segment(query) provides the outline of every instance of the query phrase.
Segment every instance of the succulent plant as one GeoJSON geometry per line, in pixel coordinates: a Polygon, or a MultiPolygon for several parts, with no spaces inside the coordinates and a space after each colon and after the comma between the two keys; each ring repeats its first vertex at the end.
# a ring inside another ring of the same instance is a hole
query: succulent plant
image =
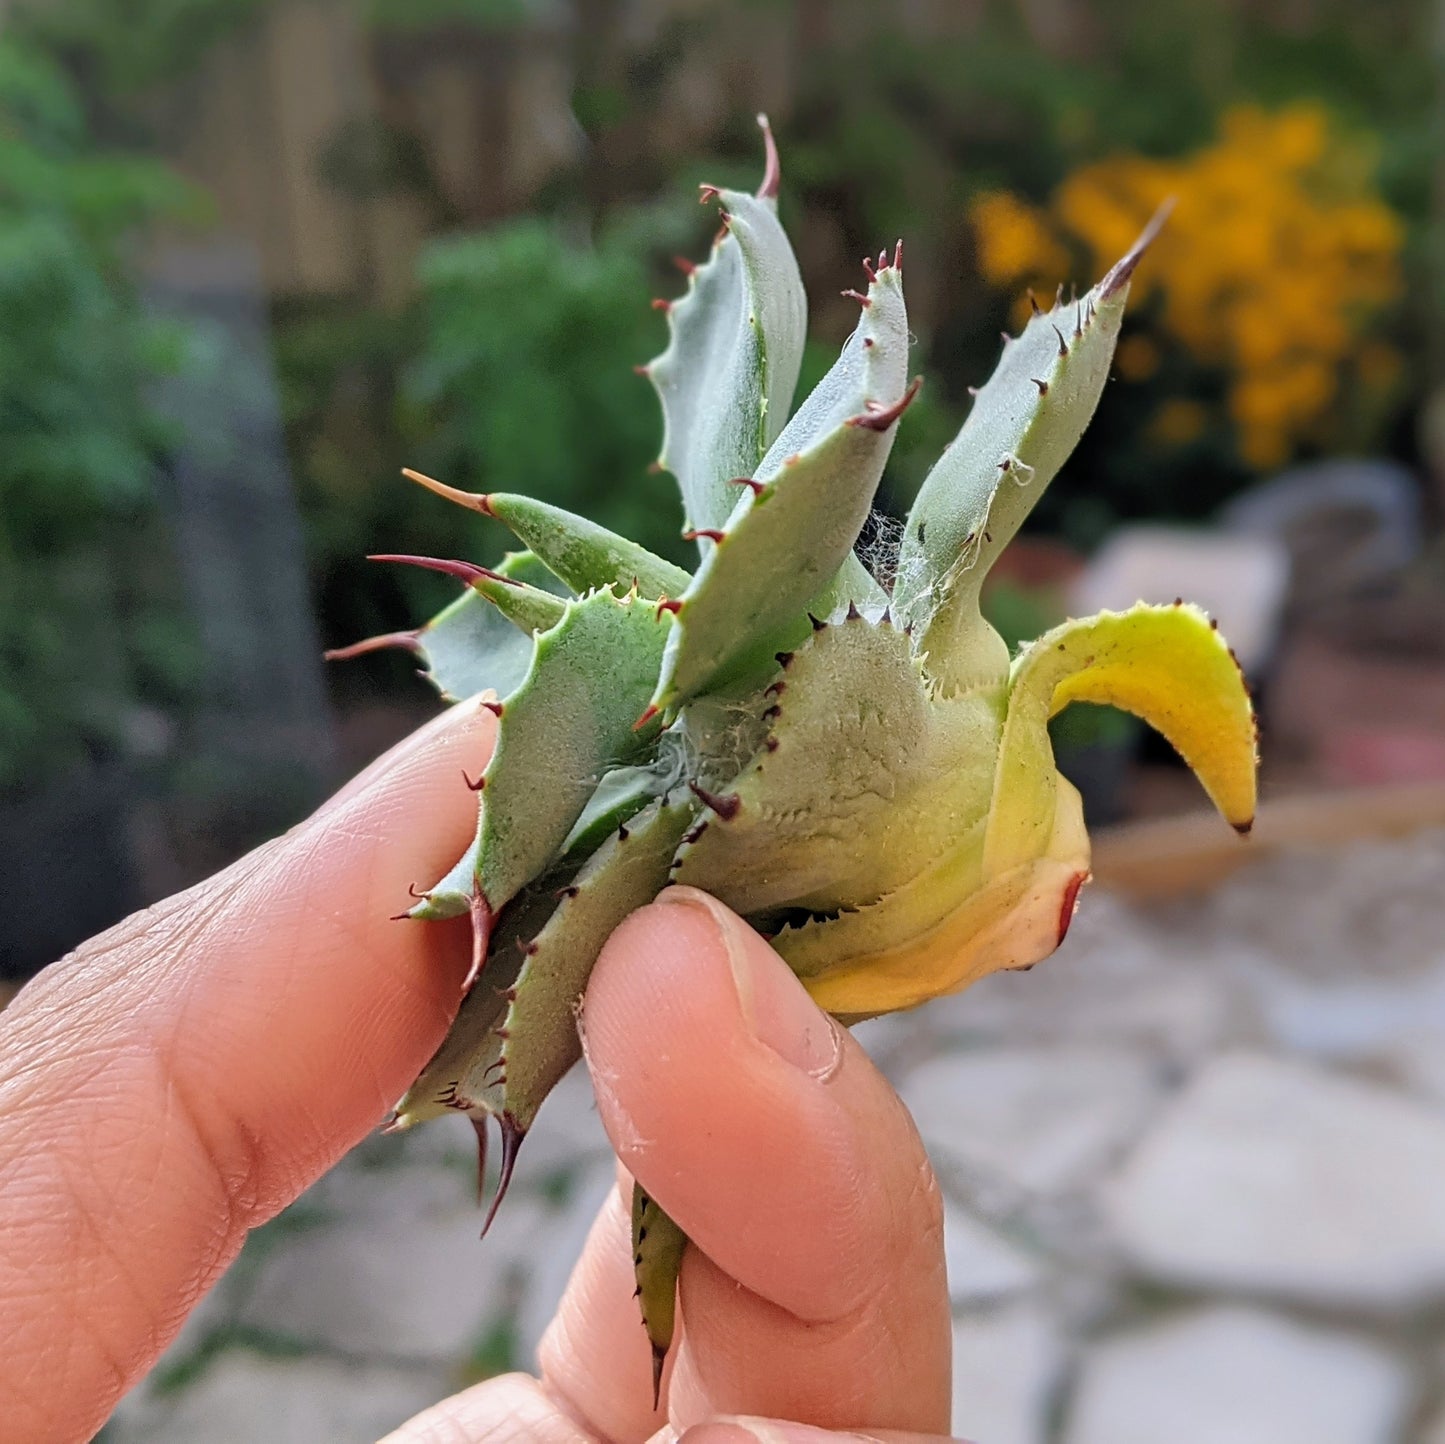
{"type": "MultiPolygon", "coordinates": [[[[459,1111],[474,1121],[484,1162],[490,1121],[500,1123],[502,1172],[489,1223],[544,1099],[580,1055],[576,1017],[593,962],[613,928],[670,883],[706,889],[758,927],[820,1005],[845,1023],[917,1005],[997,970],[1032,966],[1062,942],[1090,866],[1078,793],[1055,769],[1047,722],[1073,700],[1114,704],[1147,719],[1180,751],[1228,822],[1247,832],[1255,809],[1255,726],[1248,692],[1232,654],[1202,611],[1179,602],[1067,621],[1011,657],[978,606],[984,576],[1073,449],[1104,390],[1132,276],[1149,233],[1088,294],[1037,311],[975,397],[969,416],[922,486],[892,554],[872,573],[854,554],[901,418],[920,383],[909,381],[901,248],[866,262],[859,320],[833,368],[792,415],[807,309],[798,267],[777,216],[778,162],[765,122],[768,168],[757,195],[703,187],[723,217],[710,257],[667,310],[671,341],[645,371],[661,398],[665,433],[659,464],[676,478],[699,563],[691,574],[582,518],[516,494],[469,495],[410,472],[433,491],[504,523],[525,546],[492,569],[465,562],[399,557],[455,574],[468,590],[419,631],[364,642],[412,647],[444,698],[489,691],[499,722],[494,754],[479,780],[480,822],[472,846],[407,914],[423,920],[470,914],[476,946],[465,998],[449,1035],[397,1108],[393,1129],[459,1111]]],[[[672,1334],[675,1279],[686,1240],[656,1202],[638,1191],[633,1206],[639,1295],[658,1374],[672,1334]]]]}

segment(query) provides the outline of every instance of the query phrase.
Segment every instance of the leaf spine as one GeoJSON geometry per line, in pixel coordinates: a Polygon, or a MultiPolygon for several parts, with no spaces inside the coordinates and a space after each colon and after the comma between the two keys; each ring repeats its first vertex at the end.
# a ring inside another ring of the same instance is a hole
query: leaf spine
{"type": "Polygon", "coordinates": [[[845,424],[862,427],[879,432],[887,430],[903,413],[914,400],[923,383],[923,378],[919,376],[914,379],[898,402],[886,408],[870,401],[864,413],[848,419],[845,424]]]}
{"type": "Polygon", "coordinates": [[[402,476],[430,490],[438,496],[489,517],[494,515],[490,505],[489,497],[485,494],[467,492],[447,485],[425,474],[410,468],[402,468],[402,476]]]}
{"type": "Polygon", "coordinates": [[[519,1127],[510,1113],[504,1112],[500,1118],[502,1145],[501,1170],[497,1189],[483,1226],[481,1236],[485,1238],[497,1214],[499,1208],[510,1186],[519,1150],[526,1132],[519,1127]]]}
{"type": "Polygon", "coordinates": [[[339,648],[329,649],[323,652],[323,660],[330,662],[350,660],[377,651],[393,648],[400,648],[416,653],[422,650],[421,638],[424,628],[376,635],[339,648]]]}
{"type": "Polygon", "coordinates": [[[1115,264],[1098,285],[1097,292],[1101,299],[1109,299],[1128,285],[1137,266],[1167,220],[1174,207],[1175,200],[1171,197],[1160,206],[1128,253],[1115,264]]]}
{"type": "Polygon", "coordinates": [[[763,133],[765,152],[765,166],[764,175],[756,194],[759,199],[776,199],[779,193],[781,178],[781,164],[776,144],[767,115],[760,112],[757,116],[757,122],[763,133]]]}
{"type": "Polygon", "coordinates": [[[481,973],[485,964],[487,947],[490,938],[493,918],[492,911],[484,895],[479,890],[473,892],[469,900],[468,909],[473,935],[473,948],[469,969],[462,988],[463,995],[467,994],[481,973]]]}
{"type": "Polygon", "coordinates": [[[726,822],[737,815],[741,807],[741,800],[736,794],[724,796],[710,792],[693,780],[688,784],[691,791],[716,814],[726,822]]]}
{"type": "Polygon", "coordinates": [[[520,583],[488,568],[461,560],[437,558],[406,554],[372,554],[367,557],[369,561],[410,565],[449,575],[469,586],[474,586],[483,579],[517,587],[520,583]]]}
{"type": "Polygon", "coordinates": [[[488,1122],[485,1114],[480,1117],[468,1114],[469,1119],[475,1131],[478,1149],[477,1186],[477,1207],[482,1205],[484,1194],[486,1164],[488,1152],[488,1122]]]}

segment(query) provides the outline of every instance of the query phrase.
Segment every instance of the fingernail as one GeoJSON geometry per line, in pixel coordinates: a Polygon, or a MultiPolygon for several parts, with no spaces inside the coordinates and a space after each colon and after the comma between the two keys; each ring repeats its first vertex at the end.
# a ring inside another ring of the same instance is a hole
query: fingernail
{"type": "Polygon", "coordinates": [[[688,1428],[678,1439],[678,1444],[823,1444],[827,1441],[838,1444],[842,1441],[867,1441],[868,1435],[831,1431],[812,1426],[782,1421],[749,1419],[706,1423],[688,1428]]]}
{"type": "Polygon", "coordinates": [[[719,901],[698,889],[678,885],[662,892],[658,902],[705,911],[721,936],[745,1022],[755,1037],[784,1060],[814,1078],[825,1078],[836,1068],[840,1054],[840,1040],[834,1024],[810,999],[801,983],[761,937],[719,901]]]}

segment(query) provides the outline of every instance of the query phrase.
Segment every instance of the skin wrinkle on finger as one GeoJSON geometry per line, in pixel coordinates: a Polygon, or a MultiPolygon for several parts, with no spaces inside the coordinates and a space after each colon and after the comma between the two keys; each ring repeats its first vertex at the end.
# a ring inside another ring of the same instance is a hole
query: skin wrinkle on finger
{"type": "MultiPolygon", "coordinates": [[[[858,1188],[875,1164],[859,1135],[852,1109],[855,1097],[872,1094],[873,1068],[851,1039],[843,1035],[841,1063],[824,1083],[808,1079],[745,1033],[715,930],[695,909],[656,904],[633,915],[608,945],[594,973],[588,1005],[591,1060],[600,1066],[599,1110],[622,1159],[711,1256],[773,1303],[801,1317],[819,1320],[844,1315],[867,1300],[876,1276],[860,1248],[889,1207],[890,1186],[858,1188]],[[743,1221],[768,1212],[811,1221],[808,1230],[775,1240],[770,1264],[760,1263],[743,1221]],[[638,1138],[666,1138],[666,1170],[651,1163],[659,1147],[632,1147],[638,1138]],[[627,981],[614,983],[608,956],[626,955],[627,981]],[[767,1159],[807,1159],[807,1171],[769,1168],[767,1159]],[[717,1098],[717,1077],[728,1080],[723,1101],[717,1098]],[[720,1156],[730,1165],[720,1173],[713,1161],[720,1156]]],[[[901,1135],[917,1140],[900,1103],[889,1105],[901,1135]]]]}
{"type": "Polygon", "coordinates": [[[848,1317],[824,1323],[802,1322],[738,1285],[702,1253],[685,1259],[680,1306],[692,1322],[675,1371],[669,1414],[676,1422],[693,1422],[719,1412],[744,1412],[803,1418],[833,1428],[853,1428],[862,1422],[935,1429],[947,1423],[950,1334],[941,1279],[931,1300],[925,1287],[914,1292],[908,1281],[929,1278],[922,1260],[878,1261],[881,1285],[876,1303],[848,1317]],[[937,1316],[931,1329],[918,1328],[931,1308],[937,1316]],[[777,1367],[778,1358],[787,1358],[787,1368],[777,1367]]]}
{"type": "Polygon", "coordinates": [[[834,1432],[780,1420],[735,1415],[730,1417],[720,1417],[690,1428],[680,1434],[670,1430],[652,1440],[648,1444],[827,1444],[829,1440],[834,1444],[966,1444],[966,1441],[952,1441],[938,1435],[887,1430],[859,1432],[834,1432]]]}
{"type": "Polygon", "coordinates": [[[519,1374],[509,1374],[486,1381],[429,1409],[386,1437],[380,1444],[616,1444],[567,1416],[534,1378],[519,1374]]]}
{"type": "Polygon", "coordinates": [[[545,1388],[571,1416],[604,1438],[616,1441],[640,1441],[656,1430],[661,1418],[651,1407],[649,1351],[633,1295],[630,1203],[632,1186],[629,1179],[624,1190],[611,1190],[600,1209],[557,1312],[538,1346],[538,1363],[545,1388]]]}
{"type": "MultiPolygon", "coordinates": [[[[683,1264],[679,1329],[670,1360],[667,1397],[673,1427],[699,1422],[719,1412],[793,1414],[842,1427],[872,1424],[939,1431],[948,1421],[951,1338],[941,1236],[941,1200],[913,1126],[897,1097],[845,1033],[827,1045],[842,1062],[822,1083],[784,1062],[745,1029],[726,958],[705,914],[664,904],[644,909],[614,934],[594,972],[586,1003],[588,1064],[600,1078],[598,1109],[614,1143],[626,1143],[640,1097],[654,1110],[640,1131],[654,1140],[637,1156],[622,1150],[618,1193],[607,1201],[614,1233],[594,1229],[542,1351],[549,1380],[594,1421],[606,1417],[637,1368],[569,1368],[578,1357],[614,1358],[618,1337],[640,1336],[632,1300],[628,1164],[694,1239],[683,1264]],[[827,1099],[846,1135],[842,1144],[796,1126],[800,1094],[827,1099]],[[843,1296],[829,1295],[841,1245],[863,1260],[868,1278],[851,1281],[843,1296]],[[694,1190],[682,1208],[663,1191],[668,1179],[690,1181],[694,1190]],[[611,1270],[616,1301],[598,1303],[594,1281],[611,1270]],[[838,1217],[848,1221],[830,1248],[816,1246],[838,1217]],[[793,1293],[779,1301],[778,1279],[791,1268],[793,1293]],[[795,1193],[777,1186],[785,1173],[802,1184],[795,1193]]],[[[640,1419],[631,1430],[603,1430],[626,1444],[648,1437],[640,1419]]],[[[758,939],[766,966],[784,967],[758,939]]]]}
{"type": "Polygon", "coordinates": [[[214,879],[93,941],[24,990],[0,1020],[0,1165],[10,1226],[0,1237],[0,1315],[13,1322],[19,1343],[0,1358],[0,1418],[22,1438],[89,1438],[125,1386],[134,1381],[240,1246],[246,1229],[271,1216],[373,1126],[434,1048],[457,1001],[468,950],[463,932],[444,924],[407,931],[384,920],[416,870],[441,872],[463,848],[475,824],[475,802],[455,778],[460,760],[489,745],[495,723],[483,712],[460,734],[443,734],[322,822],[314,818],[214,879]],[[340,929],[332,919],[364,911],[375,919],[369,935],[359,919],[340,929]]]}

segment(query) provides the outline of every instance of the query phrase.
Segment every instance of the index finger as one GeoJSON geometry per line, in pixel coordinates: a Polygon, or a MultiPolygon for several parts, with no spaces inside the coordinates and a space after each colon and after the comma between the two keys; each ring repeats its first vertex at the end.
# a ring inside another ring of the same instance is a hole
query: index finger
{"type": "Polygon", "coordinates": [[[6,1219],[0,1234],[0,1308],[10,1341],[0,1357],[0,1416],[12,1438],[87,1439],[173,1336],[185,1315],[238,1252],[247,1230],[274,1215],[377,1123],[437,1046],[456,1007],[470,945],[465,924],[422,926],[387,921],[407,904],[408,886],[440,875],[467,845],[476,811],[460,772],[484,765],[495,735],[492,715],[475,704],[461,704],[417,743],[401,745],[359,789],[209,881],[124,922],[36,978],[0,1017],[0,1184],[6,1219]]]}

